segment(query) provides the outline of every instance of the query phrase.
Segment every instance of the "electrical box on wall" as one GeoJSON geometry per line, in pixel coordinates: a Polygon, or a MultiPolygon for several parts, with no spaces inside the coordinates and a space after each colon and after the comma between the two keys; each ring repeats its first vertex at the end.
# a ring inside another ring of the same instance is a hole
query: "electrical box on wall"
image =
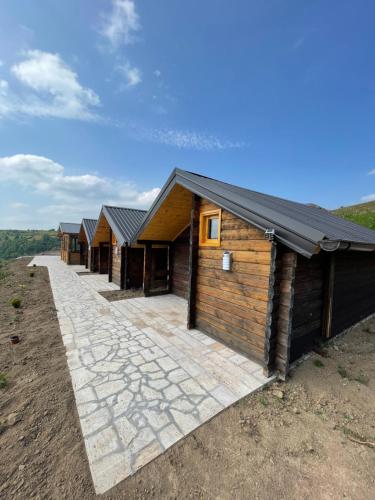
{"type": "Polygon", "coordinates": [[[223,256],[222,269],[225,271],[231,271],[232,263],[232,252],[228,251],[224,251],[223,256]]]}

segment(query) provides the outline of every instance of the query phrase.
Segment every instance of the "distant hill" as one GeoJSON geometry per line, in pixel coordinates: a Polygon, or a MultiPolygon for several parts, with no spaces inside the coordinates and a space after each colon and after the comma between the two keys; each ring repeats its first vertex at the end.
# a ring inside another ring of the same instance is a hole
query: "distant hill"
{"type": "Polygon", "coordinates": [[[59,249],[60,245],[59,239],[55,230],[0,230],[0,258],[5,260],[18,257],[24,255],[34,255],[45,251],[59,249]]]}
{"type": "Polygon", "coordinates": [[[340,208],[332,211],[333,213],[346,219],[364,226],[369,228],[375,230],[375,200],[370,202],[364,203],[340,208]]]}

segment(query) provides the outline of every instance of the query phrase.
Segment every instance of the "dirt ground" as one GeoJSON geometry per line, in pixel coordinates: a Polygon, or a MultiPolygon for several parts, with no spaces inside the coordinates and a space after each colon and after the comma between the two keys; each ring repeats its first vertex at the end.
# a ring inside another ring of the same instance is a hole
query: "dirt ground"
{"type": "MultiPolygon", "coordinates": [[[[279,383],[244,399],[197,430],[133,476],[101,497],[106,500],[123,499],[308,499],[375,499],[375,378],[374,373],[375,351],[375,320],[370,320],[337,339],[298,366],[287,383],[279,383]]],[[[26,267],[28,258],[11,263],[0,271],[0,372],[6,374],[7,386],[0,389],[0,499],[95,499],[75,406],[73,394],[46,269],[26,267]],[[9,302],[14,296],[23,300],[20,309],[14,309],[9,302]],[[19,334],[22,342],[11,346],[8,337],[13,334],[19,334]]]]}
{"type": "Polygon", "coordinates": [[[114,290],[98,292],[110,302],[115,301],[129,299],[139,297],[144,297],[144,295],[143,290],[131,289],[127,290],[114,290]]]}

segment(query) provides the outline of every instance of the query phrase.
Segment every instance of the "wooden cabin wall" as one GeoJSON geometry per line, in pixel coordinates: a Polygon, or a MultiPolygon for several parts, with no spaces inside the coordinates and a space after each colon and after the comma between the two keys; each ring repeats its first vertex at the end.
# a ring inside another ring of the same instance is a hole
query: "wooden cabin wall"
{"type": "Polygon", "coordinates": [[[190,227],[189,225],[174,241],[172,247],[172,270],[171,274],[172,278],[172,283],[171,290],[174,294],[183,298],[187,299],[188,287],[189,265],[189,247],[190,227]]]}
{"type": "Polygon", "coordinates": [[[283,378],[285,377],[289,369],[291,338],[292,323],[294,307],[294,290],[297,259],[297,253],[278,243],[277,248],[272,315],[271,332],[267,354],[268,355],[267,366],[271,374],[275,368],[283,378]]]}
{"type": "Polygon", "coordinates": [[[375,257],[373,253],[359,252],[349,252],[337,252],[334,257],[335,261],[335,275],[333,291],[332,318],[331,335],[336,335],[351,326],[375,312],[375,257]]]}
{"type": "Polygon", "coordinates": [[[316,340],[321,337],[323,324],[323,310],[326,264],[325,255],[319,254],[308,259],[298,254],[294,288],[294,298],[293,315],[291,336],[290,363],[299,358],[302,354],[311,350],[316,340]]]}
{"type": "Polygon", "coordinates": [[[69,247],[69,235],[67,234],[63,234],[61,237],[61,260],[63,260],[63,262],[68,263],[69,247]]]}
{"type": "Polygon", "coordinates": [[[144,248],[130,248],[130,246],[127,250],[127,255],[128,261],[126,265],[126,282],[125,286],[129,289],[138,289],[142,288],[143,282],[144,256],[144,248]]]}
{"type": "MultiPolygon", "coordinates": [[[[264,239],[264,232],[252,226],[226,211],[222,209],[221,228],[221,242],[220,247],[200,247],[198,253],[195,323],[198,328],[215,337],[237,350],[264,363],[265,339],[265,334],[267,326],[272,243],[264,239]],[[232,270],[228,272],[222,270],[222,257],[225,250],[232,251],[232,270]]],[[[201,199],[200,212],[219,208],[206,200],[201,199]]]]}
{"type": "Polygon", "coordinates": [[[119,286],[121,286],[121,247],[116,245],[112,245],[112,282],[113,282],[119,286]]]}

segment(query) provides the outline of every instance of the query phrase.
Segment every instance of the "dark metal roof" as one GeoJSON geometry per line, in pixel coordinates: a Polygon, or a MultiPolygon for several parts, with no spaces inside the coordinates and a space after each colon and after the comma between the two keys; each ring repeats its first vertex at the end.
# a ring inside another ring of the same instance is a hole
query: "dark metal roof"
{"type": "Polygon", "coordinates": [[[74,234],[78,234],[80,230],[80,224],[78,223],[62,222],[59,224],[59,228],[58,231],[62,233],[74,234]]]}
{"type": "Polygon", "coordinates": [[[320,251],[322,241],[353,243],[352,249],[362,246],[371,249],[375,248],[375,231],[366,228],[341,218],[322,208],[315,206],[291,201],[239,187],[213,179],[179,169],[175,169],[151,207],[136,235],[135,239],[140,235],[166,197],[177,183],[194,193],[209,200],[226,209],[237,216],[261,229],[274,228],[276,233],[276,239],[298,252],[308,257],[320,251]]]}
{"type": "Polygon", "coordinates": [[[95,219],[88,219],[84,218],[81,223],[85,232],[88,244],[91,244],[95,230],[97,222],[99,222],[95,219]]]}
{"type": "Polygon", "coordinates": [[[131,241],[134,234],[137,231],[147,212],[146,210],[133,209],[131,208],[116,207],[104,205],[102,208],[101,212],[105,217],[112,230],[115,235],[118,242],[121,246],[131,241]]]}

